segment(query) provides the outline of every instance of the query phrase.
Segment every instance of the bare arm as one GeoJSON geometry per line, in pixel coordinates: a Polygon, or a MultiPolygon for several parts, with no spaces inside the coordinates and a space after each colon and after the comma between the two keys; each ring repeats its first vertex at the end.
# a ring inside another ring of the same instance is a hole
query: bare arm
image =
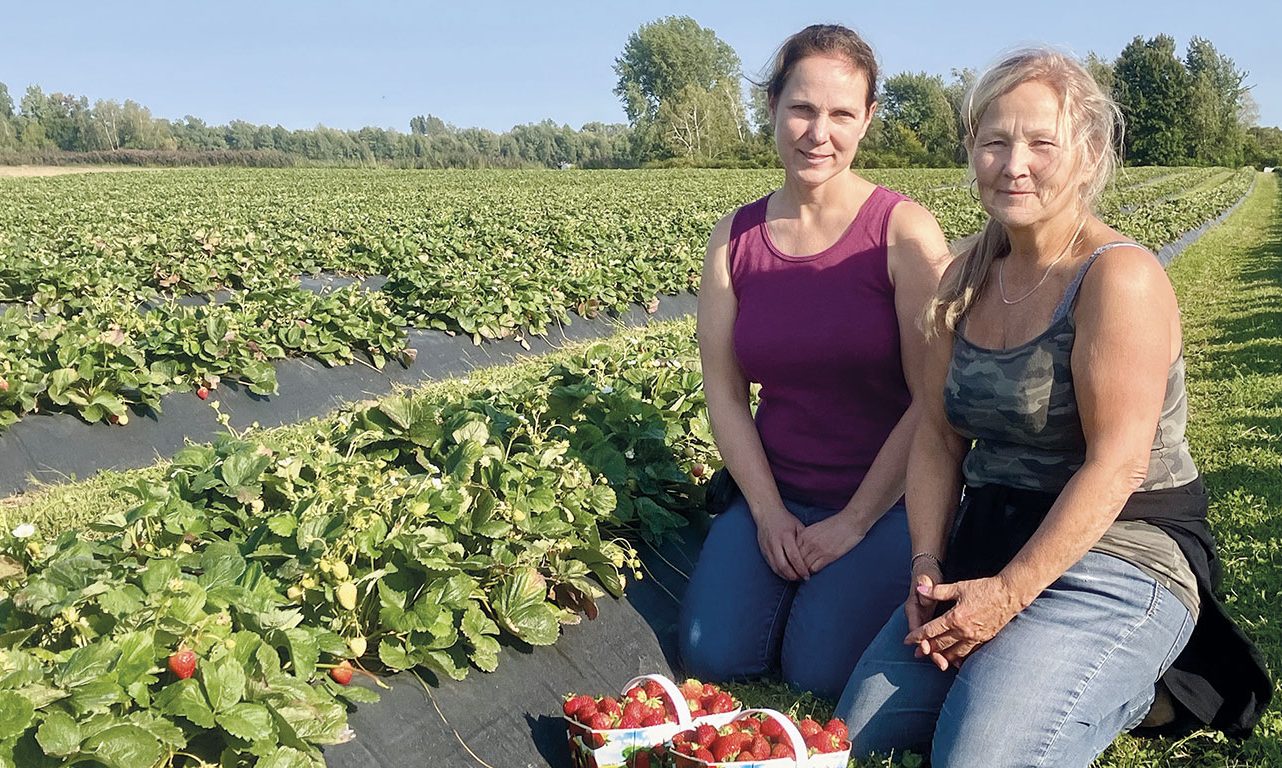
{"type": "Polygon", "coordinates": [[[997,576],[935,587],[927,591],[932,599],[958,600],[955,608],[908,637],[910,642],[924,642],[931,652],[955,663],[991,637],[1093,546],[1116,518],[1128,498],[1145,480],[1150,452],[1165,393],[1167,371],[1178,342],[1177,310],[1173,291],[1163,271],[1150,255],[1134,247],[1111,250],[1088,274],[1076,311],[1077,336],[1072,359],[1074,385],[1086,444],[1085,463],[1068,482],[1034,535],[997,576]]]}
{"type": "MultiPolygon", "coordinates": [[[[958,504],[962,485],[961,465],[969,447],[969,441],[954,430],[945,415],[944,394],[954,343],[954,334],[940,323],[929,342],[925,357],[924,390],[921,416],[913,438],[907,473],[907,503],[909,528],[913,554],[925,553],[912,563],[912,582],[905,606],[905,612],[910,633],[933,617],[936,601],[918,591],[919,586],[932,587],[942,581],[941,564],[947,555],[947,539],[958,504]]],[[[949,279],[955,264],[943,279],[949,279]]]]}
{"type": "Polygon", "coordinates": [[[927,345],[920,324],[921,311],[936,290],[949,257],[947,243],[933,215],[915,203],[904,201],[892,211],[888,234],[888,267],[893,285],[900,344],[901,363],[911,398],[910,404],[879,450],[863,481],[841,512],[808,528],[801,536],[802,552],[811,571],[817,571],[853,548],[904,492],[909,450],[922,411],[927,345]]]}
{"type": "Polygon", "coordinates": [[[728,253],[732,214],[719,221],[710,237],[699,292],[697,316],[697,330],[705,393],[712,431],[723,460],[743,493],[758,529],[758,539],[763,555],[777,575],[788,580],[807,579],[810,574],[798,549],[796,539],[803,526],[784,506],[769,466],[750,410],[748,382],[739,367],[733,348],[733,329],[737,311],[737,299],[731,286],[728,253]]]}

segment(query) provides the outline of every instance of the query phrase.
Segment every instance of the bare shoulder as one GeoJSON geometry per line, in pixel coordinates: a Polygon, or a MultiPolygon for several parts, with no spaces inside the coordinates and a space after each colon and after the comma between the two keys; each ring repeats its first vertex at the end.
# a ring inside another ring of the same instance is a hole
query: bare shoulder
{"type": "Polygon", "coordinates": [[[1172,292],[1171,285],[1164,269],[1154,254],[1139,244],[1127,241],[1109,247],[1101,252],[1084,279],[1082,289],[1084,301],[1093,294],[1102,297],[1128,297],[1161,295],[1172,292]]]}
{"type": "Polygon", "coordinates": [[[887,234],[887,266],[892,283],[897,282],[898,275],[904,271],[915,272],[930,276],[930,291],[938,284],[939,276],[951,259],[947,242],[933,214],[922,206],[911,200],[904,200],[895,205],[890,215],[887,234]]]}
{"type": "Polygon", "coordinates": [[[708,248],[710,252],[728,245],[734,219],[739,210],[735,210],[722,217],[714,226],[709,237],[708,248]]]}
{"type": "Polygon", "coordinates": [[[935,216],[923,206],[910,199],[904,199],[896,204],[891,211],[887,235],[889,244],[893,246],[899,241],[908,240],[943,240],[943,235],[935,216]]]}

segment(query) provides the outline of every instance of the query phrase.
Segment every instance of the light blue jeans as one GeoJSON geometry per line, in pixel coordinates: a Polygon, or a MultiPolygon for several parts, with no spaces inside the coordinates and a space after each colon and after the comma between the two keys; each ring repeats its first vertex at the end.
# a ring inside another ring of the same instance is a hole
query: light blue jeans
{"type": "MultiPolygon", "coordinates": [[[[742,496],[713,521],[682,602],[678,632],[680,651],[686,674],[713,682],[757,677],[779,670],[786,684],[836,700],[864,649],[907,594],[909,547],[905,507],[896,504],[878,521],[856,547],[803,582],[789,582],[773,573],[758,547],[756,525],[742,496]]],[[[807,526],[836,513],[832,510],[785,500],[785,506],[807,526]]]]}
{"type": "Polygon", "coordinates": [[[848,722],[855,757],[911,751],[930,755],[933,768],[1044,766],[1088,766],[1120,733],[1140,723],[1152,702],[1155,683],[1188,641],[1194,622],[1185,606],[1169,591],[1133,565],[1112,556],[1090,551],[994,637],[974,652],[958,669],[942,672],[902,642],[908,631],[904,610],[897,610],[860,660],[838,704],[837,714],[848,722]]]}

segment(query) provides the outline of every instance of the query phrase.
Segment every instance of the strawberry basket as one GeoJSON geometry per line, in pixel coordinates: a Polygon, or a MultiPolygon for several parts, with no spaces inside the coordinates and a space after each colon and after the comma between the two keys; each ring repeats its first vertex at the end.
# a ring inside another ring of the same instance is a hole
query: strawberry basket
{"type": "Polygon", "coordinates": [[[643,768],[660,765],[665,750],[663,745],[676,733],[704,724],[721,727],[733,720],[741,710],[740,705],[720,689],[690,680],[680,687],[663,675],[644,675],[632,679],[623,686],[620,698],[577,696],[569,697],[563,706],[572,765],[576,768],[643,768]],[[708,712],[708,702],[721,711],[708,712]],[[694,695],[696,684],[700,695],[694,695]],[[692,702],[700,705],[692,710],[692,702]]]}
{"type": "Polygon", "coordinates": [[[799,725],[782,713],[769,709],[749,709],[741,712],[732,722],[712,733],[698,727],[681,731],[674,735],[664,751],[667,765],[673,768],[846,768],[849,761],[850,745],[844,723],[835,719],[823,726],[808,718],[799,725]]]}

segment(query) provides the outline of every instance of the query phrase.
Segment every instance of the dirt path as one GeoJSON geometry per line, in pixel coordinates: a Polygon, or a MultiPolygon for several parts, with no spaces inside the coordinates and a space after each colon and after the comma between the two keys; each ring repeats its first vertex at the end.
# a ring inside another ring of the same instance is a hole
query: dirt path
{"type": "Polygon", "coordinates": [[[95,173],[127,171],[148,169],[119,166],[42,166],[24,165],[12,166],[0,165],[0,178],[40,177],[79,173],[95,173]]]}

